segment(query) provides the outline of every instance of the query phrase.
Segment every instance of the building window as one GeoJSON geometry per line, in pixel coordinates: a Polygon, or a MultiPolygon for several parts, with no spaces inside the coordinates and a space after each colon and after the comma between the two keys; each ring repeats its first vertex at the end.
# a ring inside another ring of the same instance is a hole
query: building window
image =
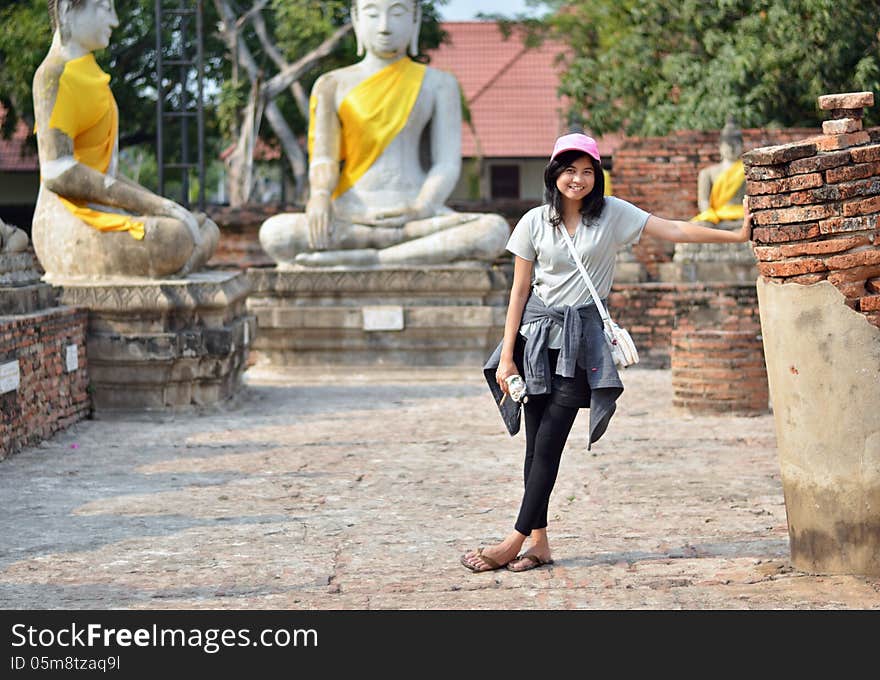
{"type": "Polygon", "coordinates": [[[505,198],[520,199],[520,169],[518,165],[492,165],[490,169],[490,184],[491,198],[505,198]]]}

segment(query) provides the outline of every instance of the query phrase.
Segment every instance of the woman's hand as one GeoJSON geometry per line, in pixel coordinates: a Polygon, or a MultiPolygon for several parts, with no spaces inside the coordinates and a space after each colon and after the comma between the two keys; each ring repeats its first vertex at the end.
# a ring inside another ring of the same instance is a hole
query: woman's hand
{"type": "Polygon", "coordinates": [[[496,371],[496,381],[504,394],[509,394],[508,386],[505,379],[512,375],[518,374],[518,368],[513,360],[502,357],[499,363],[498,369],[496,371]]]}
{"type": "Polygon", "coordinates": [[[752,216],[749,209],[748,200],[748,196],[743,197],[743,204],[744,214],[742,227],[740,233],[740,238],[742,242],[746,242],[751,241],[752,235],[752,216]]]}

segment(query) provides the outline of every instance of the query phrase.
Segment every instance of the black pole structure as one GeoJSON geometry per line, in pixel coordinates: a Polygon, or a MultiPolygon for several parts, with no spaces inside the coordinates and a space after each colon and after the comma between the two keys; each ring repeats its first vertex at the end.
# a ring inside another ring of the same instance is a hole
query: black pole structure
{"type": "Polygon", "coordinates": [[[156,34],[157,104],[157,119],[156,123],[157,135],[157,154],[158,188],[159,195],[164,195],[164,97],[165,99],[163,64],[164,60],[162,33],[162,0],[156,0],[155,5],[156,34]]]}
{"type": "Polygon", "coordinates": [[[179,0],[176,6],[166,7],[167,0],[155,0],[157,43],[157,150],[159,193],[165,196],[166,170],[178,170],[181,178],[181,191],[180,204],[190,207],[189,193],[190,171],[196,170],[198,174],[198,206],[201,211],[205,209],[204,91],[203,0],[179,0]],[[179,143],[176,160],[166,159],[166,146],[171,144],[170,133],[170,122],[175,120],[179,143]],[[196,149],[193,155],[190,125],[194,118],[196,125],[196,149]],[[170,67],[167,74],[176,74],[178,80],[166,83],[166,67],[170,67]],[[196,94],[192,96],[190,84],[194,75],[196,82],[196,94]],[[166,37],[168,44],[166,56],[166,37]]]}

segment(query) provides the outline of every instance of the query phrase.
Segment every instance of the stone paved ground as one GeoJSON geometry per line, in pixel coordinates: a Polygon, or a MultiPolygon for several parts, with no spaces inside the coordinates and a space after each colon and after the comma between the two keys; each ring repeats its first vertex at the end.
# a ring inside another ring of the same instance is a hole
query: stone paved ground
{"type": "Polygon", "coordinates": [[[624,376],[627,388],[608,434],[587,453],[585,412],[580,415],[565,455],[551,506],[550,534],[556,566],[518,574],[505,571],[471,574],[458,563],[461,552],[501,537],[512,525],[521,489],[522,436],[509,438],[477,370],[372,371],[294,370],[279,372],[253,367],[247,374],[249,387],[236,403],[199,415],[85,422],[0,464],[0,607],[18,609],[71,608],[469,609],[880,608],[880,579],[809,575],[791,570],[772,418],[688,417],[671,409],[670,372],[630,369],[624,376]]]}

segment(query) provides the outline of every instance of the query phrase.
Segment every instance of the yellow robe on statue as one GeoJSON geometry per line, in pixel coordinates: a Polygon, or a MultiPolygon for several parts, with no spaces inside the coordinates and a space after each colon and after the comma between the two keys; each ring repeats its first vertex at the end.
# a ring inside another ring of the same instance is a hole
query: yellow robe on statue
{"type": "MultiPolygon", "coordinates": [[[[426,66],[404,57],[364,80],[351,90],[341,103],[337,114],[341,123],[342,132],[340,158],[344,163],[332,198],[336,199],[355,184],[368,170],[397,135],[402,131],[408,120],[420,91],[426,70],[426,66]]],[[[308,136],[309,157],[313,157],[316,98],[312,96],[310,102],[310,124],[308,136]]]]}
{"type": "MultiPolygon", "coordinates": [[[[110,166],[118,134],[118,108],[109,86],[110,76],[102,71],[91,53],[67,62],[59,82],[58,92],[49,123],[50,128],[58,129],[74,141],[74,159],[93,169],[105,174],[110,166]]],[[[101,231],[127,231],[134,239],[144,239],[144,224],[127,215],[113,212],[111,207],[105,212],[94,209],[87,201],[73,200],[60,196],[61,201],[69,211],[85,223],[101,231]]]]}
{"type": "Polygon", "coordinates": [[[709,208],[690,220],[695,221],[709,222],[717,224],[723,221],[741,220],[744,216],[744,209],[742,204],[727,204],[731,199],[735,197],[745,181],[744,166],[742,160],[738,160],[725,170],[718,178],[713,185],[710,193],[709,208]]]}

